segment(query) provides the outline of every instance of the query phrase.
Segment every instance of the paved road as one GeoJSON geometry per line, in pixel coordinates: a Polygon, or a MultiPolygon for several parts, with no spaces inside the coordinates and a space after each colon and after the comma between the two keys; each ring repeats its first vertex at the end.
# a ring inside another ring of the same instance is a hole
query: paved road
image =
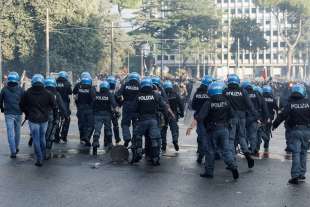
{"type": "Polygon", "coordinates": [[[283,127],[276,131],[272,140],[269,158],[263,156],[256,161],[256,167],[252,170],[248,170],[244,159],[239,157],[238,162],[240,170],[240,179],[236,182],[232,180],[230,172],[224,169],[224,165],[221,161],[216,163],[215,179],[211,180],[200,178],[198,174],[202,172],[202,167],[195,163],[196,155],[195,136],[185,137],[185,128],[188,124],[181,125],[181,150],[177,153],[170,147],[167,154],[162,157],[161,166],[154,168],[143,161],[133,166],[126,164],[113,164],[103,150],[97,158],[89,156],[89,151],[78,144],[75,119],[70,132],[70,142],[66,146],[61,144],[56,146],[54,151],[55,157],[46,163],[42,169],[34,166],[32,151],[26,144],[28,138],[27,126],[23,131],[23,143],[21,147],[21,153],[16,160],[10,160],[3,121],[1,122],[0,163],[0,206],[28,207],[45,206],[56,207],[60,206],[75,207],[95,206],[116,207],[120,206],[139,207],[186,207],[190,206],[201,207],[211,206],[232,207],[261,207],[266,206],[285,207],[310,207],[310,186],[308,182],[295,186],[287,185],[291,162],[284,152],[283,127]]]}

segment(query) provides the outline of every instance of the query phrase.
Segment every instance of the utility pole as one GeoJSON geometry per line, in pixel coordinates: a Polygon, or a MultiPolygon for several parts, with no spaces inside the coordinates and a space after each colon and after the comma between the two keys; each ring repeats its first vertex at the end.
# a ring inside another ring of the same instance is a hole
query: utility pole
{"type": "Polygon", "coordinates": [[[237,70],[236,69],[235,73],[237,73],[237,71],[239,68],[240,62],[239,63],[240,59],[239,60],[240,56],[240,40],[238,37],[237,46],[237,70]]]}
{"type": "Polygon", "coordinates": [[[111,61],[111,70],[110,74],[112,75],[114,70],[114,62],[113,64],[114,56],[114,44],[113,46],[114,40],[114,33],[113,26],[114,28],[114,23],[112,20],[111,25],[111,36],[110,34],[111,38],[111,55],[110,53],[111,61]]]}
{"type": "Polygon", "coordinates": [[[49,76],[50,72],[50,67],[49,52],[49,11],[47,7],[46,12],[46,76],[49,76]]]}
{"type": "Polygon", "coordinates": [[[2,35],[0,31],[0,87],[2,87],[2,35]]]}
{"type": "Polygon", "coordinates": [[[144,45],[141,45],[141,50],[140,48],[141,52],[140,50],[141,56],[141,64],[140,73],[143,78],[144,74],[144,50],[142,46],[144,45]]]}
{"type": "Polygon", "coordinates": [[[207,75],[206,74],[206,50],[204,47],[203,54],[203,76],[207,75]]]}
{"type": "Polygon", "coordinates": [[[127,59],[128,59],[127,62],[127,68],[129,74],[130,72],[130,54],[128,50],[127,59]]]}

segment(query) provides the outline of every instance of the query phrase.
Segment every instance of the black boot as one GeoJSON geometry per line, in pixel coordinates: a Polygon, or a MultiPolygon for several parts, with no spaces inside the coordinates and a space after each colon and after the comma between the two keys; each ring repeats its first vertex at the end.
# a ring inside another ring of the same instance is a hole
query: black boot
{"type": "Polygon", "coordinates": [[[97,156],[97,147],[93,147],[93,155],[96,156],[97,156]]]}
{"type": "Polygon", "coordinates": [[[203,156],[203,155],[199,153],[196,161],[198,164],[202,164],[203,156]]]}
{"type": "Polygon", "coordinates": [[[128,147],[131,140],[125,140],[124,145],[126,147],[128,147]]]}
{"type": "Polygon", "coordinates": [[[200,177],[211,179],[213,178],[213,175],[211,175],[205,172],[206,173],[200,174],[200,177]]]}
{"type": "Polygon", "coordinates": [[[237,169],[231,169],[232,174],[234,179],[237,180],[239,177],[239,173],[237,169]]]}
{"type": "Polygon", "coordinates": [[[33,140],[31,136],[28,142],[28,146],[31,147],[33,142],[33,140]]]}
{"type": "Polygon", "coordinates": [[[179,147],[178,142],[173,142],[174,147],[176,151],[179,151],[179,147]]]}
{"type": "Polygon", "coordinates": [[[244,154],[247,160],[248,164],[248,168],[253,168],[254,166],[254,160],[251,156],[250,153],[246,153],[244,154]]]}
{"type": "Polygon", "coordinates": [[[298,185],[299,183],[299,182],[298,178],[291,178],[288,182],[289,184],[298,185]]]}
{"type": "Polygon", "coordinates": [[[161,148],[162,152],[166,152],[166,144],[162,144],[162,147],[161,148]]]}

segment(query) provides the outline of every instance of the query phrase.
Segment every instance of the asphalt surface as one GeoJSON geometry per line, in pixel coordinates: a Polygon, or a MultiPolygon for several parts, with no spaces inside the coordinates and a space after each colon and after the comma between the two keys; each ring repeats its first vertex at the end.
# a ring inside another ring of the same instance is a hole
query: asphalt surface
{"type": "Polygon", "coordinates": [[[79,145],[76,121],[72,114],[73,121],[70,130],[69,142],[67,145],[61,144],[55,145],[53,159],[46,161],[41,169],[34,166],[33,149],[27,146],[28,136],[27,125],[23,129],[21,151],[16,160],[10,159],[4,124],[1,115],[0,144],[0,206],[26,207],[47,206],[56,207],[60,206],[75,207],[95,206],[116,207],[120,206],[137,207],[186,207],[190,206],[201,207],[211,206],[230,207],[261,207],[265,206],[286,207],[310,207],[310,186],[308,181],[297,186],[292,186],[287,184],[290,174],[291,161],[284,151],[284,129],[281,127],[275,132],[271,142],[270,154],[263,154],[257,159],[253,170],[248,170],[245,159],[241,156],[237,157],[240,173],[239,181],[233,181],[230,172],[226,170],[222,160],[216,163],[215,177],[211,180],[200,178],[199,175],[204,169],[196,163],[196,137],[194,132],[190,137],[185,137],[185,128],[190,124],[181,122],[180,131],[180,138],[181,148],[179,152],[175,152],[171,144],[166,154],[162,156],[160,167],[153,167],[143,160],[134,166],[126,163],[118,164],[112,163],[110,157],[102,149],[97,157],[91,156],[89,150],[79,145]]]}

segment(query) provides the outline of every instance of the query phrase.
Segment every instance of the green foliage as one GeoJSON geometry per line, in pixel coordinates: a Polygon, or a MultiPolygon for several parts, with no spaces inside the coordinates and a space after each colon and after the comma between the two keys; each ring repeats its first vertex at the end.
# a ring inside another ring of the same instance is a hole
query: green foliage
{"type": "Polygon", "coordinates": [[[267,42],[264,38],[264,32],[260,30],[259,26],[258,25],[254,19],[250,19],[249,17],[244,17],[246,18],[239,18],[233,19],[231,26],[231,35],[234,39],[231,49],[235,53],[238,49],[238,40],[239,38],[239,43],[240,49],[244,49],[253,52],[258,50],[259,49],[263,49],[267,47],[267,42]]]}
{"type": "MultiPolygon", "coordinates": [[[[5,0],[0,0],[0,31],[3,39],[2,44],[5,69],[19,71],[26,70],[30,73],[40,72],[45,74],[46,66],[45,60],[46,58],[45,34],[46,20],[46,10],[49,9],[50,41],[50,59],[51,71],[68,70],[72,70],[77,73],[86,70],[93,72],[101,71],[105,59],[107,55],[110,47],[110,22],[112,18],[117,24],[117,18],[111,16],[109,12],[111,5],[108,0],[39,0],[25,0],[21,1],[5,0]]],[[[117,57],[125,53],[117,51],[128,47],[128,44],[122,44],[121,49],[116,49],[115,58],[118,61],[116,65],[121,65],[122,57],[117,57]]],[[[127,36],[119,29],[115,34],[115,39],[126,38],[127,36]]]]}
{"type": "MultiPolygon", "coordinates": [[[[164,51],[177,50],[179,45],[179,41],[181,41],[181,52],[185,61],[192,56],[192,49],[198,47],[207,47],[210,40],[216,37],[216,30],[218,29],[219,23],[218,19],[216,15],[216,10],[212,0],[198,0],[190,1],[168,0],[164,1],[158,0],[147,0],[138,13],[138,19],[134,19],[137,29],[130,34],[135,35],[147,34],[156,39],[173,39],[176,41],[164,41],[164,51]]],[[[156,48],[161,48],[161,41],[156,41],[160,43],[156,48]]]]}

